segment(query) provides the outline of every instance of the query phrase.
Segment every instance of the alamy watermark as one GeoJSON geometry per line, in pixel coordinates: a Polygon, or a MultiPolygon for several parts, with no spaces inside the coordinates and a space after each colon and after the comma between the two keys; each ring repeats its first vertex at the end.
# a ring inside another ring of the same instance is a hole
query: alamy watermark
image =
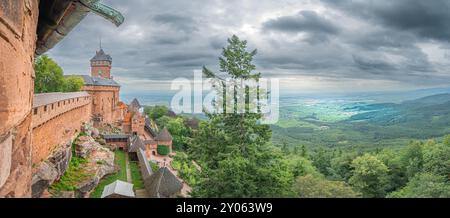
{"type": "Polygon", "coordinates": [[[173,90],[178,91],[171,100],[171,109],[178,114],[201,114],[205,112],[212,113],[235,113],[239,114],[246,113],[260,113],[263,115],[260,121],[263,124],[274,124],[278,122],[279,118],[279,79],[273,78],[268,79],[262,78],[257,80],[251,79],[246,80],[229,78],[220,80],[204,79],[201,71],[196,70],[194,73],[194,80],[192,81],[186,78],[178,78],[172,81],[171,88],[173,90]]]}

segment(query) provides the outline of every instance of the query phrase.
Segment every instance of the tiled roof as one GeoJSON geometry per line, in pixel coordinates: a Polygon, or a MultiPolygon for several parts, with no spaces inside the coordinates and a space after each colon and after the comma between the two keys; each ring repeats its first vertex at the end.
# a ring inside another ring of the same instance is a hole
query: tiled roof
{"type": "Polygon", "coordinates": [[[150,177],[144,180],[145,187],[150,196],[156,198],[167,198],[171,197],[181,191],[183,184],[167,167],[161,168],[150,177]]]}
{"type": "Polygon", "coordinates": [[[133,184],[128,183],[118,180],[113,183],[106,186],[105,187],[102,193],[101,199],[112,195],[117,195],[125,197],[134,198],[135,196],[133,189],[133,184]]]}
{"type": "Polygon", "coordinates": [[[80,97],[86,97],[90,95],[86,92],[78,92],[64,93],[59,92],[55,93],[48,93],[36,94],[34,95],[33,104],[33,108],[42,106],[61,101],[80,97]]]}
{"type": "Polygon", "coordinates": [[[117,82],[112,79],[106,79],[99,77],[92,77],[88,75],[81,75],[84,81],[84,84],[88,86],[107,86],[120,87],[120,86],[117,82]]]}
{"type": "Polygon", "coordinates": [[[158,141],[172,141],[172,137],[168,130],[166,129],[168,128],[164,128],[156,137],[155,140],[158,141]]]}
{"type": "Polygon", "coordinates": [[[100,51],[97,51],[95,56],[90,60],[93,61],[107,61],[112,62],[112,57],[109,55],[105,53],[103,49],[100,49],[100,51]]]}

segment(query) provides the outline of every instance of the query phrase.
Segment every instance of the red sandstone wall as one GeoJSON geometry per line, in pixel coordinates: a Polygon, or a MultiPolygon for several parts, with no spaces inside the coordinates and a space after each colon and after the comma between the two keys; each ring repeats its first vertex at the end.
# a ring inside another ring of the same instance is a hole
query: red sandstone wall
{"type": "Polygon", "coordinates": [[[38,0],[2,0],[0,3],[0,197],[31,197],[31,189],[31,109],[33,94],[33,84],[34,72],[33,68],[36,39],[36,32],[38,17],[38,0]]]}
{"type": "Polygon", "coordinates": [[[99,75],[98,73],[100,69],[102,71],[102,75],[101,77],[109,79],[110,77],[111,79],[111,73],[110,75],[111,70],[111,66],[106,65],[104,66],[92,66],[91,69],[91,75],[94,77],[98,77],[99,75]]]}
{"type": "Polygon", "coordinates": [[[82,91],[86,91],[93,97],[92,112],[93,115],[100,114],[103,116],[103,123],[113,123],[117,121],[119,117],[115,117],[120,113],[117,113],[119,100],[119,95],[120,87],[95,86],[85,86],[82,91]]]}
{"type": "Polygon", "coordinates": [[[63,100],[67,103],[64,105],[61,101],[59,108],[57,102],[47,105],[47,111],[44,111],[44,105],[38,108],[34,108],[33,113],[33,129],[32,133],[33,137],[32,156],[32,163],[35,164],[39,163],[47,158],[58,145],[65,144],[71,139],[73,135],[80,132],[80,129],[83,123],[89,122],[91,119],[91,97],[82,97],[78,98],[63,100]],[[54,105],[53,109],[50,105],[54,105]]]}

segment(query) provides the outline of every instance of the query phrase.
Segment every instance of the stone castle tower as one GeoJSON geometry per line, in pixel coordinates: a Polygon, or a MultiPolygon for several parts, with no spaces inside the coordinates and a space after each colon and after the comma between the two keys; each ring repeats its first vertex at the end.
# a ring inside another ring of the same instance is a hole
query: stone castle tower
{"type": "Polygon", "coordinates": [[[100,50],[96,52],[96,55],[90,60],[91,64],[91,76],[95,78],[96,77],[100,77],[106,79],[111,79],[111,77],[112,59],[110,55],[106,54],[102,48],[100,48],[100,50]]]}

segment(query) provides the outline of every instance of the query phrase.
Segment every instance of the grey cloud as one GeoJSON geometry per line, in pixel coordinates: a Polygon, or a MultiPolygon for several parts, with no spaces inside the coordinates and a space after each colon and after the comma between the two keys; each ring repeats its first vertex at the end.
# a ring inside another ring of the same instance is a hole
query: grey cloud
{"type": "Polygon", "coordinates": [[[294,33],[303,32],[323,33],[328,34],[336,34],[339,29],[330,21],[320,16],[314,11],[302,11],[297,14],[292,16],[285,16],[269,20],[263,23],[263,29],[268,30],[286,32],[294,33]]]}
{"type": "Polygon", "coordinates": [[[99,38],[102,38],[104,50],[113,57],[113,76],[130,80],[170,80],[180,76],[191,77],[193,71],[205,65],[214,70],[218,69],[218,60],[227,38],[234,34],[249,41],[250,48],[257,48],[259,52],[255,60],[258,70],[265,76],[291,77],[300,76],[308,76],[328,78],[347,78],[393,80],[414,84],[419,83],[439,84],[450,79],[445,72],[450,66],[450,62],[434,62],[419,46],[420,43],[429,43],[450,51],[449,41],[450,35],[448,1],[438,0],[431,1],[405,0],[390,1],[386,0],[369,1],[357,0],[324,0],[320,1],[298,0],[202,0],[189,1],[181,0],[169,0],[165,1],[153,0],[104,0],[108,4],[122,11],[126,18],[126,22],[118,28],[98,16],[91,14],[79,25],[56,47],[49,53],[63,68],[67,74],[78,73],[89,74],[89,60],[95,53],[99,46],[99,38]],[[306,4],[314,7],[300,11],[306,4]],[[355,21],[361,28],[354,28],[355,21]],[[252,26],[251,32],[245,29],[252,26]]]}
{"type": "Polygon", "coordinates": [[[446,0],[435,0],[431,1],[415,0],[398,0],[394,1],[390,0],[384,0],[370,1],[358,0],[354,1],[348,0],[321,0],[350,14],[358,16],[362,19],[369,19],[379,24],[402,31],[408,31],[416,34],[422,37],[438,40],[449,41],[450,35],[450,1],[446,0]]]}

